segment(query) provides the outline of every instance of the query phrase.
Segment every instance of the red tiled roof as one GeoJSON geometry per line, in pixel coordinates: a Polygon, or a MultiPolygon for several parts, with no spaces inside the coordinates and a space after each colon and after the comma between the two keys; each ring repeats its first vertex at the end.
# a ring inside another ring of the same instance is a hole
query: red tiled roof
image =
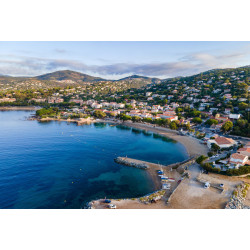
{"type": "Polygon", "coordinates": [[[215,140],[218,145],[229,144],[234,144],[235,142],[233,139],[224,137],[217,137],[215,140]]]}
{"type": "Polygon", "coordinates": [[[241,148],[237,151],[242,152],[249,152],[250,154],[250,148],[241,148]]]}
{"type": "Polygon", "coordinates": [[[236,153],[235,153],[231,155],[231,158],[235,159],[244,160],[247,156],[236,153]]]}

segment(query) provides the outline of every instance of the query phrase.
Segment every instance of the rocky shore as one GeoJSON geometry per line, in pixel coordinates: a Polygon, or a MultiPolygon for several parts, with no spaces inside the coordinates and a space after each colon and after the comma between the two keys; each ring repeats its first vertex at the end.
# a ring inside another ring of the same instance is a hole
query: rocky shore
{"type": "Polygon", "coordinates": [[[125,157],[118,157],[113,160],[116,162],[116,163],[128,166],[137,168],[142,169],[149,169],[149,165],[145,162],[144,162],[137,160],[132,159],[125,157]]]}
{"type": "Polygon", "coordinates": [[[245,205],[244,202],[246,198],[246,195],[250,185],[245,183],[245,184],[238,185],[236,189],[234,191],[232,196],[230,200],[227,204],[225,208],[226,209],[250,209],[250,207],[245,205]]]}

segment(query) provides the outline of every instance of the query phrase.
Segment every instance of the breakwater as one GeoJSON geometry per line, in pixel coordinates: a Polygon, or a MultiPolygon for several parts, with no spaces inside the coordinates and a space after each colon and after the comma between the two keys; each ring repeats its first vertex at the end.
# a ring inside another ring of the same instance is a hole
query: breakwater
{"type": "Polygon", "coordinates": [[[147,162],[142,161],[129,158],[125,157],[118,157],[113,160],[116,162],[116,163],[128,166],[137,168],[141,169],[145,169],[145,170],[149,169],[149,166],[147,162]]]}

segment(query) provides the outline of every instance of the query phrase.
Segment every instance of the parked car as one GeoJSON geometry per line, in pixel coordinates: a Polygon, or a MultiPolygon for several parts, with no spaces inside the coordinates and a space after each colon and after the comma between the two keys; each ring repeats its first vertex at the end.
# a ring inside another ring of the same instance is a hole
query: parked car
{"type": "Polygon", "coordinates": [[[210,187],[210,183],[208,182],[206,182],[204,186],[205,190],[206,189],[210,187]]]}
{"type": "Polygon", "coordinates": [[[106,200],[105,198],[104,203],[111,203],[111,200],[107,199],[106,200]]]}
{"type": "Polygon", "coordinates": [[[116,205],[112,204],[109,204],[109,208],[112,209],[116,209],[116,205]]]}
{"type": "Polygon", "coordinates": [[[222,183],[221,182],[220,187],[224,187],[224,184],[222,183]]]}

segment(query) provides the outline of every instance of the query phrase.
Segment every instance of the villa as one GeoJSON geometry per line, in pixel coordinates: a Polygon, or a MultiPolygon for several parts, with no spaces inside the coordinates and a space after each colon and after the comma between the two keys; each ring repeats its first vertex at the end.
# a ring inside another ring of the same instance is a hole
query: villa
{"type": "Polygon", "coordinates": [[[215,144],[219,146],[219,147],[225,149],[223,148],[228,148],[232,147],[237,144],[237,142],[230,138],[222,137],[217,137],[216,139],[210,140],[207,141],[207,145],[210,149],[212,146],[212,144],[215,144]]]}
{"type": "Polygon", "coordinates": [[[240,148],[238,151],[238,153],[249,157],[250,159],[250,147],[246,148],[248,147],[243,147],[245,148],[240,148]]]}
{"type": "Polygon", "coordinates": [[[244,156],[244,155],[237,153],[233,153],[235,154],[232,154],[229,160],[229,163],[237,165],[245,166],[244,165],[249,163],[248,158],[248,156],[244,156]]]}

